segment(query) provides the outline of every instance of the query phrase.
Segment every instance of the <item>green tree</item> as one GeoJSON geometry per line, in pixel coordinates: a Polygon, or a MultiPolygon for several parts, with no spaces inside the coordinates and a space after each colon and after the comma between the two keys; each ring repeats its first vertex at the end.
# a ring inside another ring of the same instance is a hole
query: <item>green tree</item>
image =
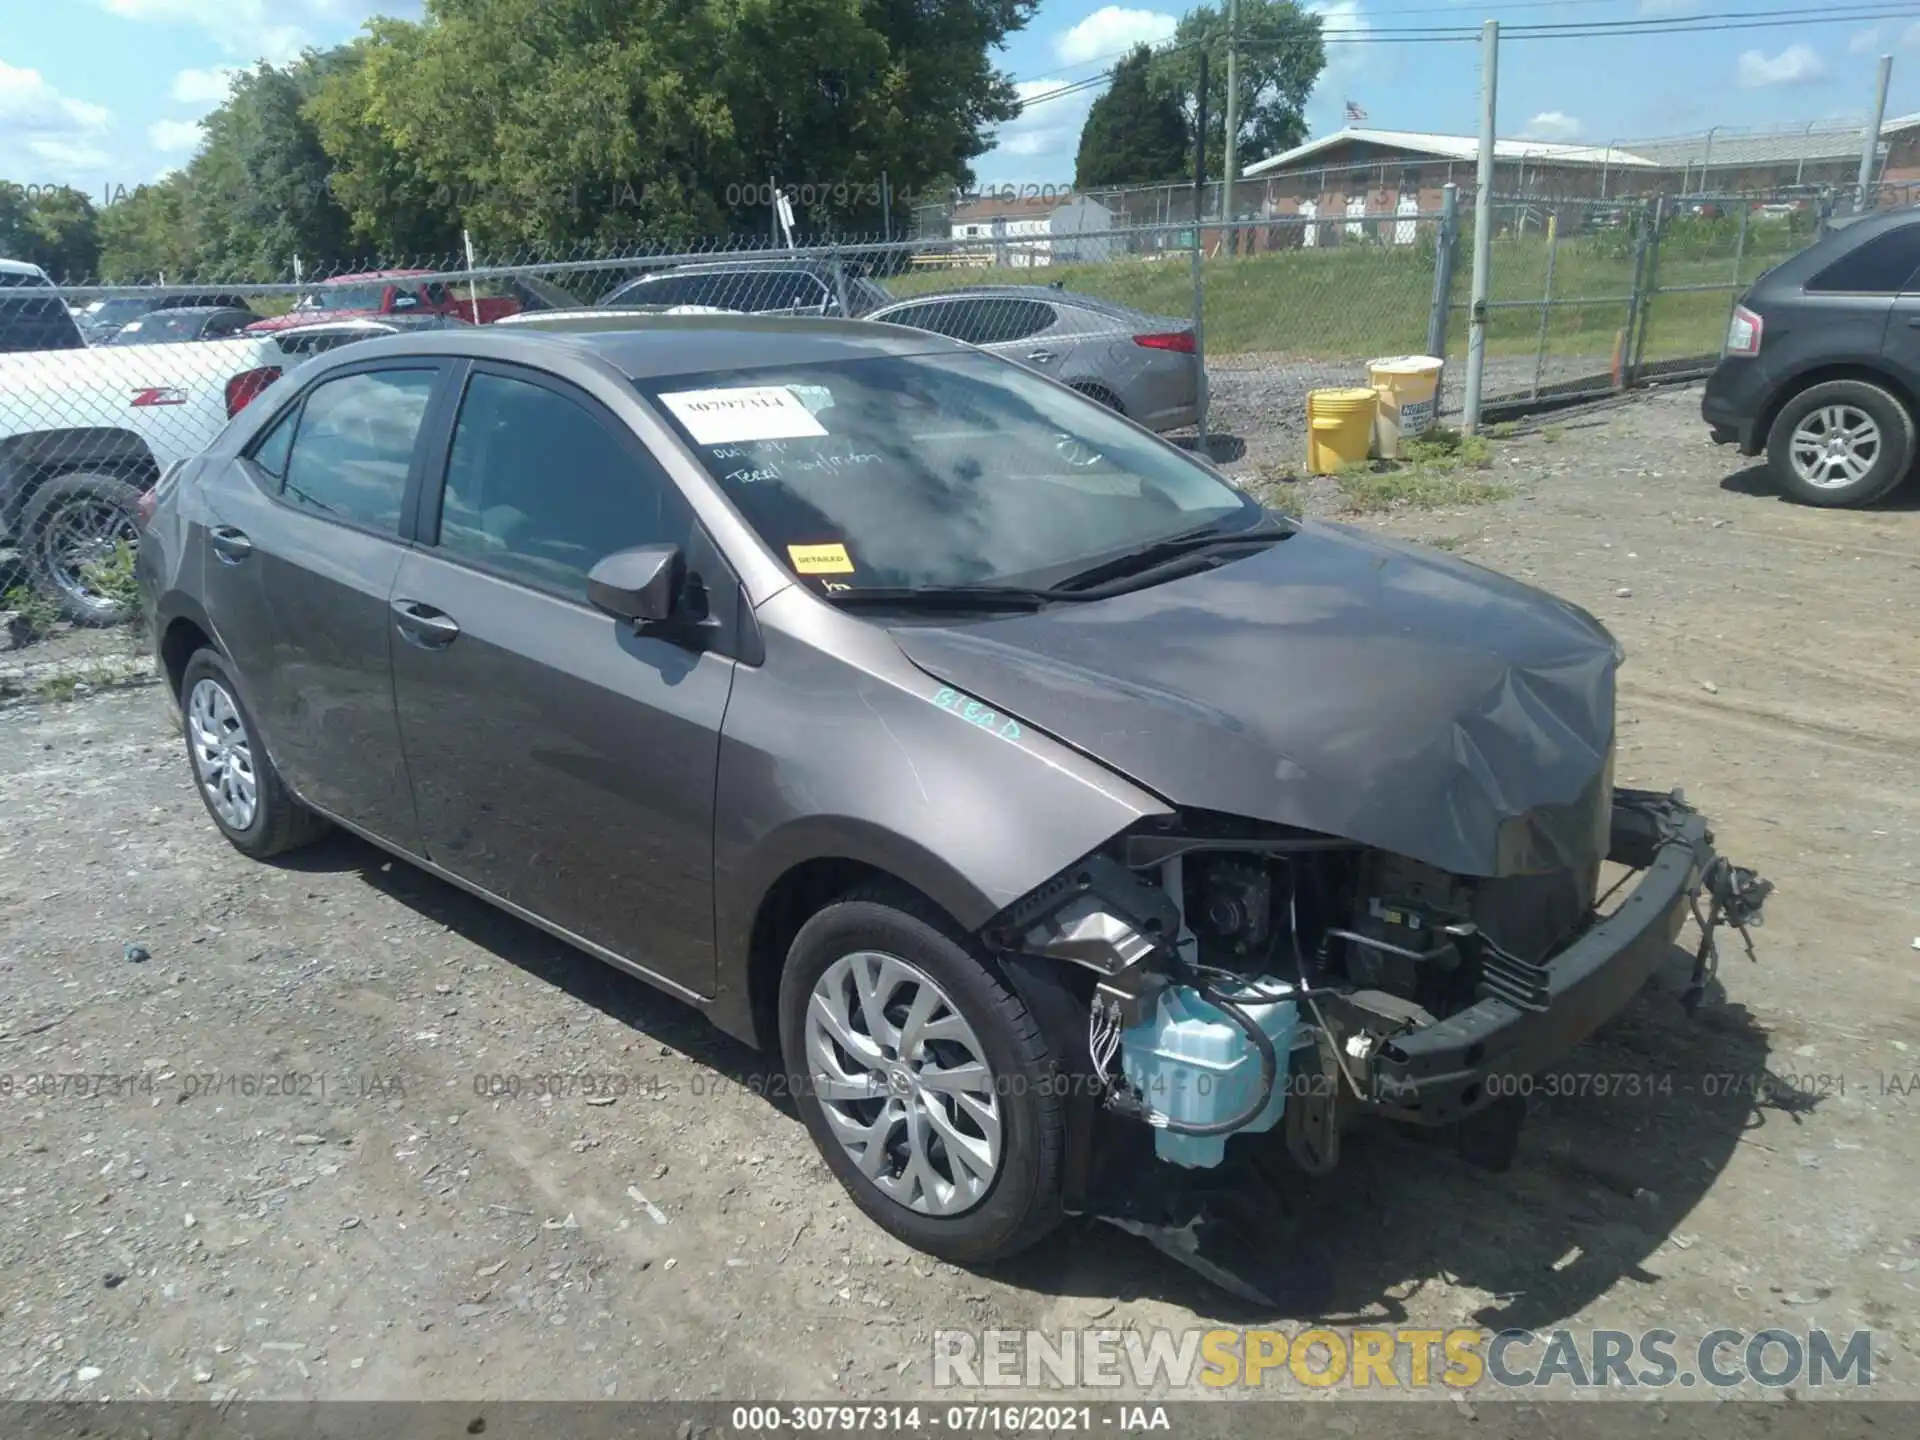
{"type": "Polygon", "coordinates": [[[86,195],[69,187],[30,190],[21,186],[0,180],[0,255],[38,265],[56,280],[77,281],[92,278],[97,272],[100,249],[95,208],[86,195]]]}
{"type": "MultiPolygon", "coordinates": [[[[1303,110],[1326,63],[1320,17],[1304,10],[1295,0],[1239,0],[1237,25],[1239,109],[1238,157],[1243,164],[1278,153],[1303,142],[1307,133],[1303,110]]],[[[1193,114],[1200,52],[1206,50],[1209,68],[1207,163],[1209,174],[1218,174],[1224,163],[1228,28],[1224,6],[1204,5],[1183,16],[1170,46],[1155,59],[1160,78],[1180,95],[1189,117],[1193,114]]]]}
{"type": "Polygon", "coordinates": [[[206,120],[206,142],[187,170],[197,203],[208,206],[195,259],[205,272],[278,280],[290,273],[294,256],[335,261],[347,256],[350,220],[328,186],[332,163],[305,108],[328,76],[352,61],[339,50],[309,53],[283,69],[263,63],[235,77],[230,99],[206,120]]]}
{"type": "Polygon", "coordinates": [[[195,223],[201,208],[192,203],[192,184],[185,173],[177,171],[159,183],[144,185],[102,209],[99,215],[100,277],[108,283],[125,284],[153,282],[164,276],[169,280],[191,276],[199,237],[195,223]]]}
{"type": "Polygon", "coordinates": [[[489,250],[766,227],[769,176],[796,189],[805,228],[879,228],[879,178],[887,171],[903,212],[916,192],[945,177],[971,178],[969,162],[985,150],[992,126],[1017,113],[1011,84],[990,63],[989,52],[1032,14],[1033,0],[699,0],[429,0],[423,22],[378,22],[356,48],[355,65],[325,80],[308,109],[334,166],[334,193],[346,204],[354,237],[384,248],[409,248],[402,237],[465,227],[489,250]]]}
{"type": "Polygon", "coordinates": [[[1113,68],[1111,86],[1093,103],[1083,127],[1076,161],[1075,186],[1079,189],[1155,183],[1178,179],[1189,162],[1190,128],[1175,96],[1155,74],[1151,50],[1142,44],[1113,68]]]}

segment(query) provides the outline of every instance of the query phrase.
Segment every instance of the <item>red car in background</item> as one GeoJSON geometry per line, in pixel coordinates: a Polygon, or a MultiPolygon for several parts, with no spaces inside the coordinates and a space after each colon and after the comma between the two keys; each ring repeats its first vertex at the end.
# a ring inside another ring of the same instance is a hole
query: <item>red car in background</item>
{"type": "Polygon", "coordinates": [[[470,323],[486,324],[528,310],[577,307],[578,299],[535,277],[516,277],[503,282],[480,282],[478,299],[465,298],[444,282],[423,279],[436,272],[421,270],[389,270],[331,278],[302,296],[287,314],[263,319],[247,327],[247,333],[269,333],[311,324],[358,318],[435,314],[470,323]]]}

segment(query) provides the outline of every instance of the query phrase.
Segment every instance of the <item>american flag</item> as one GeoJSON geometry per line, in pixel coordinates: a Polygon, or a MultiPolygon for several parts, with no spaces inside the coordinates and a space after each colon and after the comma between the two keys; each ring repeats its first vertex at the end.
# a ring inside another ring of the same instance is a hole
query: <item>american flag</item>
{"type": "Polygon", "coordinates": [[[1348,122],[1355,123],[1365,123],[1368,118],[1367,112],[1356,102],[1350,99],[1345,102],[1345,115],[1348,122]]]}

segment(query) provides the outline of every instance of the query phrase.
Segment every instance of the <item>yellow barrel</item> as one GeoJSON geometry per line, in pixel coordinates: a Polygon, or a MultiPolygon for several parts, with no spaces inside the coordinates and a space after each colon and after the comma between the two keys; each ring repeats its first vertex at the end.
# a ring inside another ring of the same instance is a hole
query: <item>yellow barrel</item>
{"type": "Polygon", "coordinates": [[[1424,435],[1433,428],[1437,415],[1437,397],[1444,361],[1420,354],[1376,359],[1368,363],[1369,380],[1380,397],[1374,425],[1375,450],[1383,458],[1398,458],[1402,440],[1424,435]]]}
{"type": "Polygon", "coordinates": [[[1346,466],[1368,460],[1377,404],[1376,390],[1365,387],[1312,390],[1308,397],[1308,428],[1307,467],[1310,474],[1332,474],[1346,466]]]}

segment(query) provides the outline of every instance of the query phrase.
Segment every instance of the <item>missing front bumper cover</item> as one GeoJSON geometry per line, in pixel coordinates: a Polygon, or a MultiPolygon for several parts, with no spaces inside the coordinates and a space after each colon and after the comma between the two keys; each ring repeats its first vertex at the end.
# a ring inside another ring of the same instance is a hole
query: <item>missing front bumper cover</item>
{"type": "Polygon", "coordinates": [[[1706,821],[1677,794],[1617,790],[1609,859],[1644,871],[1638,886],[1616,909],[1539,967],[1538,1009],[1524,1009],[1495,994],[1428,1027],[1397,1037],[1375,1057],[1376,1105],[1399,1118],[1422,1124],[1449,1124],[1485,1105],[1500,1092],[1499,1080],[1529,1077],[1579,1044],[1630,1001],[1669,952],[1690,912],[1700,919],[1704,936],[1689,997],[1695,998],[1714,952],[1713,931],[1723,922],[1744,930],[1758,922],[1770,884],[1718,857],[1706,821]],[[1703,893],[1711,897],[1712,913],[1702,918],[1696,904],[1703,893]]]}

